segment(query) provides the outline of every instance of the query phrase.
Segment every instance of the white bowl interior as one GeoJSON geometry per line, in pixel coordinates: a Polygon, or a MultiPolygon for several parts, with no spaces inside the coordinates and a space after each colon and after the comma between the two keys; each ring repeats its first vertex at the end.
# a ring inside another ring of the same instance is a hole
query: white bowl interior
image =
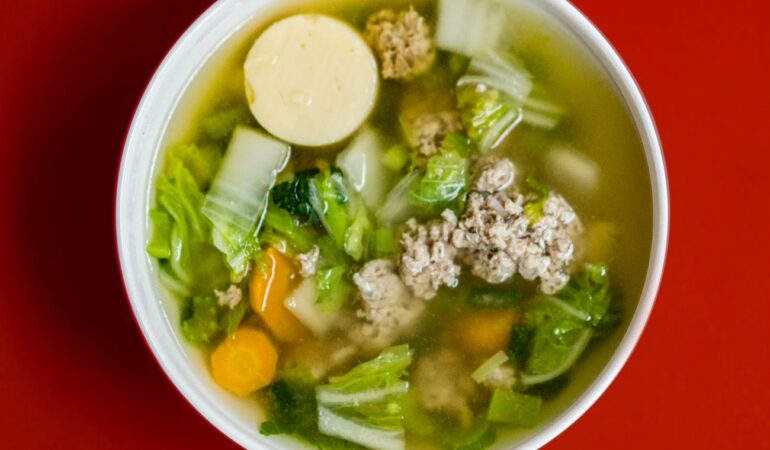
{"type": "MultiPolygon", "coordinates": [[[[279,3],[285,8],[287,0],[220,0],[195,22],[169,53],[149,85],[137,110],[125,144],[118,183],[116,210],[117,241],[124,283],[139,326],[160,365],[178,389],[203,416],[237,443],[248,448],[280,449],[302,448],[301,444],[290,438],[265,438],[258,433],[258,424],[262,417],[254,403],[233,397],[213,383],[201,352],[185,343],[178,330],[178,307],[159,285],[155,264],[144,252],[148,237],[148,212],[152,199],[151,187],[159,154],[170,125],[172,113],[184,113],[183,94],[202,68],[224,43],[234,41],[234,35],[251,32],[261,17],[270,17],[279,3]]],[[[635,346],[652,308],[662,272],[668,235],[668,194],[664,163],[654,123],[639,89],[622,61],[606,40],[581,13],[564,0],[539,0],[539,7],[577,39],[591,52],[615,84],[626,104],[636,126],[646,154],[653,194],[653,243],[644,290],[626,332],[612,356],[597,377],[565,408],[551,420],[535,428],[516,434],[515,441],[502,439],[498,447],[508,447],[515,443],[528,449],[542,446],[569,426],[593,404],[617,374],[635,346]]],[[[307,3],[300,0],[290,0],[298,4],[307,3]]]]}

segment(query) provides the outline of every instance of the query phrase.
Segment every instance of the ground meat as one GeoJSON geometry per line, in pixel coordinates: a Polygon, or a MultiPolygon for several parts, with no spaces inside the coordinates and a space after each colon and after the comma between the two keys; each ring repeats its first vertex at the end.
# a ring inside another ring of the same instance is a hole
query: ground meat
{"type": "Polygon", "coordinates": [[[414,145],[420,155],[427,157],[433,156],[441,147],[446,136],[450,133],[462,131],[463,127],[458,112],[449,110],[436,113],[430,113],[419,116],[410,122],[411,136],[409,136],[410,143],[414,145]]]}
{"type": "Polygon", "coordinates": [[[492,390],[497,389],[511,389],[516,383],[516,372],[514,368],[509,365],[503,365],[493,370],[481,383],[483,386],[492,390]]]}
{"type": "Polygon", "coordinates": [[[427,71],[434,62],[436,53],[431,37],[430,27],[425,19],[411,7],[408,11],[395,12],[389,9],[382,10],[369,17],[364,36],[377,53],[381,62],[382,76],[387,79],[400,79],[409,80],[427,71]]]}
{"type": "MultiPolygon", "coordinates": [[[[568,270],[573,258],[574,248],[572,239],[582,229],[575,213],[563,197],[554,193],[549,194],[543,206],[543,217],[533,224],[525,214],[526,200],[521,194],[502,191],[493,193],[475,191],[470,193],[466,210],[452,236],[452,244],[461,250],[463,261],[471,267],[473,274],[491,283],[504,283],[517,272],[527,280],[541,279],[540,289],[545,293],[553,294],[562,288],[569,279],[568,270]]],[[[480,178],[488,175],[483,172],[480,178]]]]}
{"type": "Polygon", "coordinates": [[[459,354],[448,349],[444,348],[437,352],[420,357],[414,364],[412,380],[415,386],[415,391],[419,393],[419,401],[422,407],[429,411],[445,414],[455,418],[462,427],[469,427],[474,419],[471,407],[471,400],[476,391],[476,386],[471,376],[470,370],[464,363],[463,357],[459,354]]]}
{"type": "Polygon", "coordinates": [[[234,309],[242,300],[243,293],[241,289],[234,285],[230,285],[230,287],[225,291],[213,290],[218,300],[218,303],[222,306],[226,306],[230,309],[234,309]]]}
{"type": "Polygon", "coordinates": [[[401,257],[401,275],[404,282],[417,297],[428,300],[433,298],[441,286],[456,287],[461,267],[454,262],[457,250],[450,242],[453,232],[457,225],[457,218],[451,210],[444,210],[441,220],[425,225],[420,225],[412,218],[407,223],[407,231],[402,235],[401,242],[404,250],[401,257]]]}
{"type": "Polygon", "coordinates": [[[493,193],[505,190],[513,184],[515,177],[515,169],[513,164],[509,159],[490,158],[480,161],[479,174],[474,183],[473,188],[476,191],[493,193]]]}
{"type": "Polygon", "coordinates": [[[361,309],[357,311],[357,316],[365,321],[354,326],[351,332],[352,340],[366,349],[381,349],[391,344],[404,333],[409,331],[424,310],[425,306],[424,302],[414,298],[397,273],[395,264],[388,260],[374,260],[365,264],[361,271],[354,275],[353,280],[358,287],[361,295],[362,305],[361,309]]]}
{"type": "Polygon", "coordinates": [[[317,271],[317,265],[320,253],[319,247],[314,245],[311,250],[306,253],[304,253],[297,255],[297,260],[300,265],[300,272],[301,276],[307,278],[315,275],[317,271]]]}

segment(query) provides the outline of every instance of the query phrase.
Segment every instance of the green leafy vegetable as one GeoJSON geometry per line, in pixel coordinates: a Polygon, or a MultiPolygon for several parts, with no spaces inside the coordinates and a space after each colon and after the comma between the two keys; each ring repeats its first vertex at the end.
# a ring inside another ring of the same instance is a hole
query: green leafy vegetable
{"type": "Polygon", "coordinates": [[[519,301],[519,295],[517,290],[511,286],[503,288],[480,288],[471,290],[466,298],[466,303],[473,308],[482,309],[503,309],[517,306],[519,301]]]}
{"type": "Polygon", "coordinates": [[[290,154],[289,146],[257,131],[246,127],[237,127],[234,132],[221,167],[203,204],[202,212],[213,224],[212,236],[214,244],[224,255],[234,281],[241,279],[247,273],[251,259],[260,248],[258,240],[258,236],[268,201],[268,195],[275,182],[277,175],[285,166],[290,154]]]}
{"type": "Polygon", "coordinates": [[[420,172],[416,170],[412,170],[405,175],[391,190],[386,197],[384,204],[376,213],[377,220],[382,225],[386,225],[393,224],[405,219],[412,213],[413,207],[410,201],[410,193],[415,187],[420,180],[420,172]]]}
{"type": "Polygon", "coordinates": [[[525,365],[531,353],[532,349],[533,338],[535,333],[535,328],[527,325],[518,325],[513,327],[510,338],[508,352],[516,363],[518,368],[523,368],[525,365]]]}
{"type": "Polygon", "coordinates": [[[151,224],[151,239],[147,247],[147,251],[149,255],[159,259],[167,259],[171,257],[172,250],[171,245],[172,221],[171,216],[165,211],[156,209],[149,212],[149,216],[151,224]]]}
{"type": "Polygon", "coordinates": [[[603,264],[587,264],[582,272],[571,278],[569,282],[556,296],[574,308],[585,313],[587,321],[593,326],[599,325],[609,309],[611,298],[609,291],[609,276],[607,267],[603,264]]]}
{"type": "Polygon", "coordinates": [[[523,118],[522,108],[532,89],[531,75],[516,63],[506,60],[501,56],[492,52],[487,52],[481,57],[477,57],[472,60],[465,75],[458,80],[456,91],[462,120],[469,137],[478,144],[480,151],[485,152],[497,146],[523,118]]]}
{"type": "Polygon", "coordinates": [[[270,205],[264,219],[263,234],[260,239],[266,241],[265,233],[271,232],[286,242],[295,252],[302,253],[310,251],[318,238],[317,234],[314,229],[308,226],[298,223],[296,218],[285,210],[275,207],[275,205],[270,205]]]}
{"type": "Polygon", "coordinates": [[[265,389],[265,398],[271,419],[261,424],[260,433],[266,436],[284,434],[291,434],[312,444],[321,449],[328,450],[359,449],[361,447],[343,440],[321,434],[318,429],[317,412],[318,408],[315,396],[317,381],[306,367],[296,367],[283,372],[279,380],[273,383],[265,389]]]}
{"type": "Polygon", "coordinates": [[[554,297],[542,297],[535,300],[535,304],[527,314],[527,322],[534,325],[536,330],[532,339],[532,349],[526,364],[525,372],[521,373],[521,381],[526,385],[538,384],[549,381],[565,373],[577,360],[583,352],[588,344],[592,335],[592,329],[583,321],[586,317],[554,297]]]}
{"type": "Polygon", "coordinates": [[[373,227],[366,209],[363,204],[359,204],[353,221],[348,228],[345,234],[344,248],[346,253],[352,257],[355,261],[359,261],[367,255],[368,245],[372,232],[373,227]]]}
{"type": "Polygon", "coordinates": [[[466,141],[467,145],[463,146],[459,143],[463,141],[455,135],[450,134],[445,140],[445,144],[451,144],[442,146],[438,154],[429,159],[424,174],[412,189],[410,195],[410,201],[413,205],[432,210],[442,209],[451,206],[463,197],[469,182],[468,160],[461,154],[459,149],[467,149],[470,144],[466,141]]]}
{"type": "Polygon", "coordinates": [[[201,128],[205,136],[212,141],[223,142],[228,142],[237,126],[242,125],[249,125],[253,124],[253,116],[246,105],[225,109],[205,118],[201,123],[201,128]]]}
{"type": "Polygon", "coordinates": [[[190,343],[203,346],[212,344],[216,339],[223,335],[230,336],[237,330],[249,310],[249,302],[244,298],[232,309],[227,306],[220,305],[216,296],[211,294],[197,295],[191,299],[187,307],[183,312],[181,324],[182,333],[190,343]]]}
{"type": "Polygon", "coordinates": [[[216,173],[221,161],[221,153],[220,149],[210,146],[206,146],[200,147],[194,144],[180,144],[172,145],[168,150],[166,160],[171,163],[166,166],[173,169],[173,161],[181,161],[194,178],[202,190],[208,189],[216,173]]]}
{"type": "Polygon", "coordinates": [[[284,182],[277,185],[271,190],[271,199],[277,206],[287,211],[301,220],[305,221],[309,221],[315,224],[320,224],[320,220],[318,216],[315,212],[310,202],[311,185],[315,183],[315,179],[320,173],[319,169],[314,168],[296,174],[293,180],[284,182]]]}
{"type": "Polygon", "coordinates": [[[469,432],[444,440],[443,447],[449,450],[485,450],[493,445],[497,438],[497,433],[495,427],[488,422],[484,422],[469,432]]]}
{"type": "Polygon", "coordinates": [[[317,302],[325,312],[330,313],[338,311],[352,296],[354,291],[353,286],[347,277],[348,266],[337,266],[327,269],[319,270],[316,275],[318,298],[317,302]]]}
{"type": "Polygon", "coordinates": [[[219,306],[216,298],[212,295],[197,296],[192,299],[188,316],[183,319],[181,325],[182,332],[186,339],[190,342],[197,345],[206,345],[211,344],[216,337],[218,337],[221,331],[219,319],[219,306]]]}
{"type": "Polygon", "coordinates": [[[532,225],[533,225],[540,221],[544,216],[544,206],[547,199],[551,192],[550,188],[541,182],[532,173],[527,178],[526,182],[532,193],[536,194],[536,198],[527,203],[524,208],[524,212],[532,225]]]}
{"type": "Polygon", "coordinates": [[[197,183],[192,175],[181,160],[169,160],[170,166],[158,180],[156,188],[158,207],[150,213],[153,229],[153,237],[148,246],[148,254],[160,259],[161,279],[166,287],[184,297],[198,293],[210,293],[213,289],[221,287],[228,282],[227,270],[220,253],[210,244],[210,225],[200,212],[204,197],[197,183]]]}
{"type": "Polygon", "coordinates": [[[344,247],[346,231],[350,223],[350,192],[343,176],[339,170],[333,168],[314,177],[315,182],[309,184],[309,202],[323,227],[340,248],[344,247]]]}
{"type": "Polygon", "coordinates": [[[504,389],[496,389],[492,396],[487,414],[487,419],[491,422],[497,422],[520,426],[531,426],[536,423],[539,415],[543,400],[539,397],[525,394],[504,389]]]}
{"type": "Polygon", "coordinates": [[[317,393],[319,429],[322,433],[344,439],[373,449],[394,450],[404,449],[405,444],[402,401],[410,385],[406,380],[407,370],[412,361],[412,353],[407,344],[386,349],[377,358],[358,365],[344,375],[330,378],[330,384],[317,387],[317,393]]]}
{"type": "Polygon", "coordinates": [[[557,397],[569,384],[569,378],[565,373],[549,381],[539,384],[531,386],[526,390],[527,394],[540,396],[545,401],[551,400],[557,397]]]}

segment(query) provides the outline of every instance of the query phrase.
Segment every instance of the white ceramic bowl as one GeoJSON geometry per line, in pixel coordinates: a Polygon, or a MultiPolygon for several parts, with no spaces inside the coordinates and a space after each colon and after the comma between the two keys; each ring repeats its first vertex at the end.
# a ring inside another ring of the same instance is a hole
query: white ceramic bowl
{"type": "MultiPolygon", "coordinates": [[[[170,304],[159,284],[153,263],[144,251],[148,236],[148,211],[151,199],[151,186],[158,154],[172,114],[181,101],[183,92],[210,56],[232,35],[253,24],[284,0],[220,0],[198,19],[178,41],[155,74],[138,107],[125,142],[117,188],[116,209],[117,245],[125,287],[139,326],[149,346],[168,377],[191,404],[209,421],[237,443],[247,448],[278,449],[301,448],[297,442],[286,438],[266,438],[258,434],[259,413],[254,405],[235,398],[218,388],[211,380],[200,352],[188,346],[179,335],[177,309],[170,304]]],[[[593,54],[616,85],[630,112],[645,149],[653,196],[653,231],[651,255],[643,293],[625,334],[607,364],[586,390],[559,415],[518,442],[520,448],[537,448],[551,440],[575,421],[594,403],[615,377],[635,347],[652,309],[661,277],[667,244],[669,219],[668,191],[664,162],[654,123],[641,92],[622,60],[603,36],[578,10],[565,0],[538,0],[538,5],[572,34],[593,54]]],[[[498,447],[510,447],[513,443],[501,442],[498,447]]]]}

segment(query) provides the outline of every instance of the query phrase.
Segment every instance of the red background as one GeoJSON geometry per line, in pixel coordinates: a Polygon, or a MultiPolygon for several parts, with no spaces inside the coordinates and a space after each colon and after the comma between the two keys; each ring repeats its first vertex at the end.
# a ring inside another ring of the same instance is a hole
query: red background
{"type": "MultiPolygon", "coordinates": [[[[147,80],[173,42],[212,0],[0,0],[0,351],[0,446],[7,448],[225,448],[234,446],[192,409],[167,380],[144,345],[123,295],[113,245],[113,186],[124,133],[147,80]]],[[[656,118],[664,146],[671,185],[672,218],[669,257],[657,305],[637,350],[612,386],[586,415],[548,447],[553,448],[770,448],[770,291],[768,178],[770,118],[770,3],[765,0],[649,0],[642,2],[580,0],[575,3],[607,34],[637,77],[656,118]]]]}

